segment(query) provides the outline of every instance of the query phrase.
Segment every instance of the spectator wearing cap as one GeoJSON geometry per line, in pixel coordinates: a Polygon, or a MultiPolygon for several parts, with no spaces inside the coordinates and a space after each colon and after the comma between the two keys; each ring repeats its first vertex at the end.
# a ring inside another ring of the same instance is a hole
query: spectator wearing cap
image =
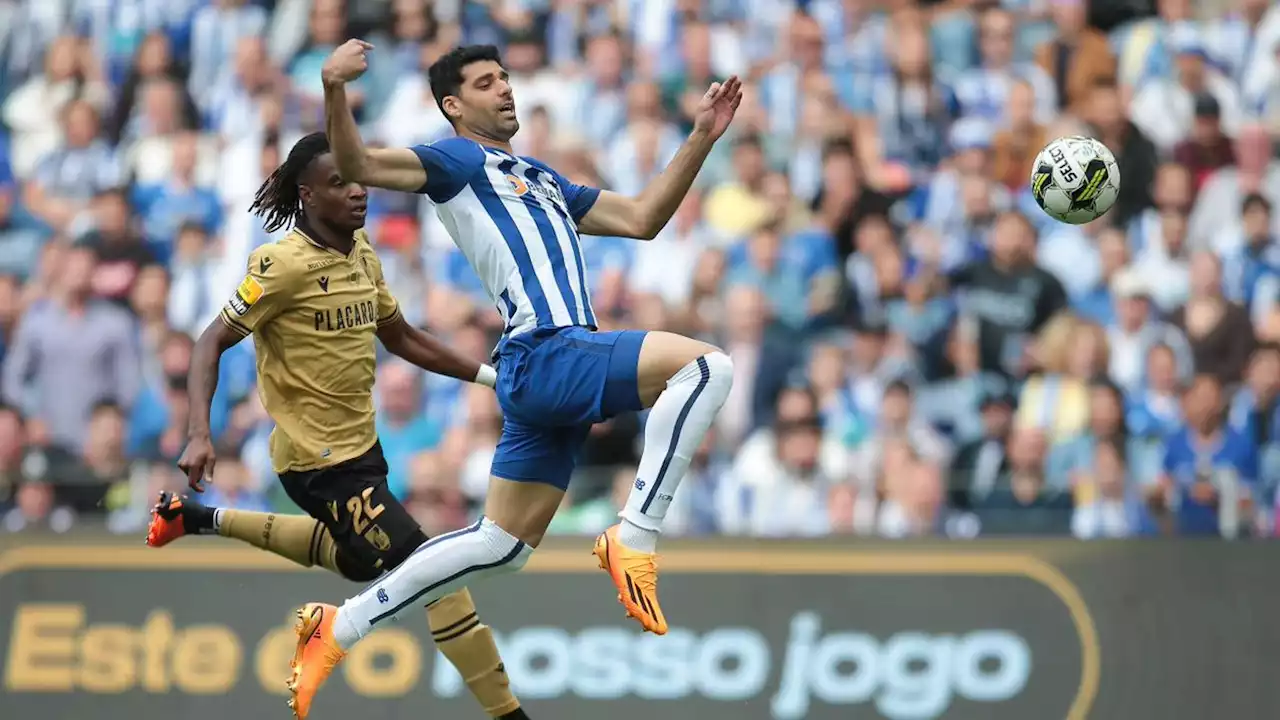
{"type": "Polygon", "coordinates": [[[1016,400],[1009,392],[996,391],[983,393],[979,405],[981,430],[979,435],[960,446],[950,464],[949,503],[953,509],[965,511],[972,509],[975,501],[985,497],[996,485],[998,478],[1010,471],[1006,447],[1012,429],[1016,400]]]}
{"type": "Polygon", "coordinates": [[[1111,281],[1111,293],[1114,300],[1114,321],[1106,326],[1110,357],[1107,375],[1128,394],[1138,393],[1145,386],[1148,358],[1152,348],[1158,345],[1169,347],[1174,354],[1178,378],[1189,378],[1193,370],[1193,358],[1188,340],[1179,329],[1161,320],[1153,313],[1149,287],[1146,276],[1131,268],[1124,268],[1117,272],[1111,281]]]}
{"type": "Polygon", "coordinates": [[[1182,141],[1191,136],[1196,120],[1196,97],[1203,95],[1212,96],[1218,104],[1221,130],[1229,137],[1235,137],[1241,124],[1241,108],[1237,91],[1232,82],[1208,65],[1206,51],[1200,32],[1194,26],[1180,25],[1171,33],[1169,41],[1176,58],[1174,77],[1150,81],[1137,90],[1130,108],[1130,117],[1163,152],[1170,152],[1182,141]]]}
{"type": "Polygon", "coordinates": [[[141,379],[135,325],[124,309],[93,299],[91,291],[96,258],[92,248],[73,248],[62,260],[53,297],[32,306],[23,316],[12,346],[5,358],[2,389],[4,401],[21,408],[36,428],[34,443],[56,446],[73,453],[83,447],[92,410],[97,403],[109,399],[122,407],[129,408],[137,393],[141,379]]]}
{"type": "Polygon", "coordinates": [[[1213,94],[1202,92],[1193,97],[1194,119],[1190,135],[1176,145],[1173,152],[1174,160],[1184,165],[1191,171],[1197,192],[1211,175],[1221,168],[1230,165],[1234,160],[1234,144],[1222,131],[1221,106],[1213,94]]]}
{"type": "Polygon", "coordinates": [[[1126,228],[1130,222],[1153,204],[1152,189],[1158,158],[1155,144],[1127,117],[1120,89],[1114,82],[1099,80],[1093,85],[1083,110],[1084,116],[1090,127],[1091,134],[1101,140],[1115,155],[1122,180],[1119,187],[1117,201],[1110,214],[1113,224],[1126,228]]]}
{"type": "Polygon", "coordinates": [[[1088,26],[1088,0],[1050,0],[1050,14],[1057,32],[1054,37],[1037,48],[1035,54],[1036,63],[1053,79],[1058,93],[1058,106],[1078,115],[1088,100],[1092,87],[1100,80],[1114,80],[1117,72],[1117,62],[1106,35],[1088,26]]]}
{"type": "MultiPolygon", "coordinates": [[[[943,236],[954,233],[965,223],[961,189],[965,178],[970,176],[991,177],[993,158],[993,130],[991,124],[979,118],[966,118],[955,121],[950,127],[948,144],[951,155],[948,162],[933,173],[923,211],[922,224],[936,234],[943,236]]],[[[992,183],[990,205],[996,208],[1006,208],[1012,205],[1008,187],[992,183]]],[[[967,252],[954,256],[946,256],[941,261],[942,269],[949,270],[967,260],[967,252]]],[[[913,249],[913,255],[918,255],[919,250],[913,249]]]]}

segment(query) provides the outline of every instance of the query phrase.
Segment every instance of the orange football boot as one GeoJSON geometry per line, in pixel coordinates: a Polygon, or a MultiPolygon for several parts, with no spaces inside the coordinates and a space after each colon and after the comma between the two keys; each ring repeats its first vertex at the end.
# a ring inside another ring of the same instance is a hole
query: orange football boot
{"type": "Polygon", "coordinates": [[[334,635],[333,626],[338,610],[336,606],[320,603],[308,603],[298,610],[295,630],[298,639],[293,659],[290,664],[291,674],[286,684],[291,696],[287,703],[298,720],[305,720],[308,716],[315,695],[342,659],[346,656],[346,652],[340,647],[334,635]]]}
{"type": "Polygon", "coordinates": [[[146,544],[152,547],[161,547],[186,535],[197,534],[200,530],[197,526],[197,515],[203,516],[209,513],[210,509],[204,506],[185,499],[173,492],[163,491],[159,494],[159,500],[152,510],[146,540],[146,544]]]}
{"type": "Polygon", "coordinates": [[[596,540],[594,551],[601,568],[607,571],[618,591],[618,599],[626,610],[628,616],[639,621],[644,630],[660,635],[667,634],[668,625],[657,599],[657,574],[656,555],[628,549],[618,539],[619,526],[615,525],[604,532],[596,540]]]}

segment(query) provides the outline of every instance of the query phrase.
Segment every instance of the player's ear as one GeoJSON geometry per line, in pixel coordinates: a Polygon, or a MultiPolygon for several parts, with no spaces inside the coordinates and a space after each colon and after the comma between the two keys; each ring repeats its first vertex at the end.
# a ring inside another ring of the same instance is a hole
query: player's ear
{"type": "Polygon", "coordinates": [[[313,193],[310,187],[304,184],[299,184],[298,189],[299,197],[303,204],[309,206],[312,204],[313,193]]]}
{"type": "Polygon", "coordinates": [[[461,110],[459,100],[456,96],[450,95],[444,98],[441,103],[442,108],[447,118],[452,121],[458,120],[461,114],[461,110]]]}

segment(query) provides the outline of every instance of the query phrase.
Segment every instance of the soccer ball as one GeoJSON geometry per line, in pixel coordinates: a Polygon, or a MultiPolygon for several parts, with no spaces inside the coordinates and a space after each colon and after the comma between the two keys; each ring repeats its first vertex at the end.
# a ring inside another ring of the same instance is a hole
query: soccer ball
{"type": "Polygon", "coordinates": [[[1120,181],[1118,166],[1113,153],[1097,139],[1079,136],[1069,136],[1053,140],[1036,156],[1030,180],[1033,197],[1047,215],[1062,222],[1078,225],[1093,221],[1108,212],[1117,199],[1120,181]]]}

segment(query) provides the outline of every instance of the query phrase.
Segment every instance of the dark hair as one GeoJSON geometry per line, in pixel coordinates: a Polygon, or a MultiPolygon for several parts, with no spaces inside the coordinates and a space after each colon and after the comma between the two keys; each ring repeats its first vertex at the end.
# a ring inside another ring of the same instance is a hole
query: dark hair
{"type": "Polygon", "coordinates": [[[1242,202],[1242,212],[1246,212],[1256,208],[1260,208],[1270,214],[1273,208],[1271,201],[1261,193],[1253,192],[1246,195],[1242,202]]]}
{"type": "Polygon", "coordinates": [[[250,209],[252,213],[264,218],[264,228],[269,232],[273,232],[287,225],[295,224],[302,218],[303,210],[299,189],[301,175],[316,157],[328,152],[330,148],[326,135],[321,131],[304,136],[292,148],[287,157],[259,188],[250,209]]]}
{"type": "Polygon", "coordinates": [[[910,398],[914,396],[913,388],[905,379],[894,379],[886,385],[882,395],[886,396],[893,394],[901,394],[910,398]]]}
{"type": "Polygon", "coordinates": [[[442,113],[452,124],[452,119],[444,112],[443,101],[448,96],[456,96],[460,93],[463,82],[463,69],[472,63],[484,61],[491,61],[501,64],[501,58],[498,48],[493,45],[469,45],[455,48],[437,59],[428,69],[428,80],[435,100],[442,113]]]}
{"type": "Polygon", "coordinates": [[[91,416],[96,416],[102,413],[109,413],[121,416],[125,415],[122,408],[118,403],[111,399],[102,399],[93,404],[91,411],[91,416]]]}

